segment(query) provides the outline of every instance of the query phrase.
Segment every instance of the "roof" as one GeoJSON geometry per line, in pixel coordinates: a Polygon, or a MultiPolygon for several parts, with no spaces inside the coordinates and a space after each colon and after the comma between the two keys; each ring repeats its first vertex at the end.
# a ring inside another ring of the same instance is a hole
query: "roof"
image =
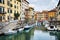
{"type": "Polygon", "coordinates": [[[34,8],[32,7],[30,7],[28,8],[34,10],[34,8]]]}
{"type": "Polygon", "coordinates": [[[27,2],[28,4],[30,3],[26,0],[23,1],[27,2]]]}
{"type": "Polygon", "coordinates": [[[51,10],[47,12],[57,12],[57,10],[55,9],[51,10]]]}
{"type": "Polygon", "coordinates": [[[60,4],[60,0],[59,1],[57,6],[59,6],[60,4]]]}

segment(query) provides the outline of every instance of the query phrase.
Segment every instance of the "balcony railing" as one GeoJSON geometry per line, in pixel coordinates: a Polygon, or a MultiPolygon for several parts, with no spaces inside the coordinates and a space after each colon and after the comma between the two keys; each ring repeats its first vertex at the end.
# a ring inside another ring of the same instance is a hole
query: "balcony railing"
{"type": "Polygon", "coordinates": [[[0,12],[0,14],[6,14],[6,12],[0,12]]]}

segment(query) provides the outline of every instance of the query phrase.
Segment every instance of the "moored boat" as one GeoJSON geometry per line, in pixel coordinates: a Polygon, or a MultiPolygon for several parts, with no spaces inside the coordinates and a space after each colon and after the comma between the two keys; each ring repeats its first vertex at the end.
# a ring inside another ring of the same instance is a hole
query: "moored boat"
{"type": "Polygon", "coordinates": [[[19,28],[18,31],[20,32],[24,30],[24,28],[19,28]]]}
{"type": "Polygon", "coordinates": [[[47,27],[47,30],[50,30],[53,31],[58,29],[54,26],[56,25],[52,25],[49,27],[47,27]]]}
{"type": "Polygon", "coordinates": [[[32,27],[28,25],[26,25],[25,27],[24,25],[24,30],[27,30],[32,27]]]}
{"type": "Polygon", "coordinates": [[[6,35],[13,34],[17,33],[17,30],[13,30],[9,29],[9,30],[3,33],[6,35]]]}

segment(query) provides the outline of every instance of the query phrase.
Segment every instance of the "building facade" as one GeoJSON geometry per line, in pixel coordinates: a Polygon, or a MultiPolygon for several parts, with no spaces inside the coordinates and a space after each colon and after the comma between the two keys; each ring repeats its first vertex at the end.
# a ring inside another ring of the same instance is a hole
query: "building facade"
{"type": "MultiPolygon", "coordinates": [[[[14,13],[19,13],[20,15],[20,10],[21,4],[20,6],[20,1],[16,0],[0,0],[0,21],[7,21],[14,20],[14,13]]],[[[20,19],[20,18],[21,17],[17,18],[20,19]]]]}
{"type": "Polygon", "coordinates": [[[40,12],[36,11],[38,12],[35,12],[35,20],[41,21],[45,20],[45,18],[44,13],[40,12]]]}
{"type": "Polygon", "coordinates": [[[27,9],[25,9],[25,21],[27,19],[29,22],[34,21],[34,8],[30,7],[27,9]]]}
{"type": "Polygon", "coordinates": [[[43,14],[42,19],[43,20],[48,20],[48,11],[46,10],[47,11],[42,11],[42,16],[43,14]]]}
{"type": "Polygon", "coordinates": [[[59,1],[59,2],[57,6],[57,21],[60,21],[60,0],[59,1]]]}
{"type": "Polygon", "coordinates": [[[28,10],[29,6],[29,2],[26,0],[22,0],[21,3],[21,13],[20,17],[22,17],[20,19],[24,21],[25,19],[25,12],[27,8],[28,10]]]}
{"type": "Polygon", "coordinates": [[[32,20],[34,20],[34,8],[33,7],[29,7],[29,18],[32,20]]]}
{"type": "Polygon", "coordinates": [[[57,14],[56,16],[56,14],[57,10],[55,9],[48,11],[48,17],[49,21],[55,21],[56,19],[57,14]]]}

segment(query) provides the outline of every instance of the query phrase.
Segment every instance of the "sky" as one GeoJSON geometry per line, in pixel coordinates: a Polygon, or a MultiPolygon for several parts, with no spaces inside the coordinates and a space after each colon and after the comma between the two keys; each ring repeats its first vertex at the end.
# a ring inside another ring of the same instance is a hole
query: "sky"
{"type": "Polygon", "coordinates": [[[30,3],[29,6],[34,7],[35,10],[38,11],[49,10],[51,10],[57,6],[59,0],[26,0],[30,3]]]}

